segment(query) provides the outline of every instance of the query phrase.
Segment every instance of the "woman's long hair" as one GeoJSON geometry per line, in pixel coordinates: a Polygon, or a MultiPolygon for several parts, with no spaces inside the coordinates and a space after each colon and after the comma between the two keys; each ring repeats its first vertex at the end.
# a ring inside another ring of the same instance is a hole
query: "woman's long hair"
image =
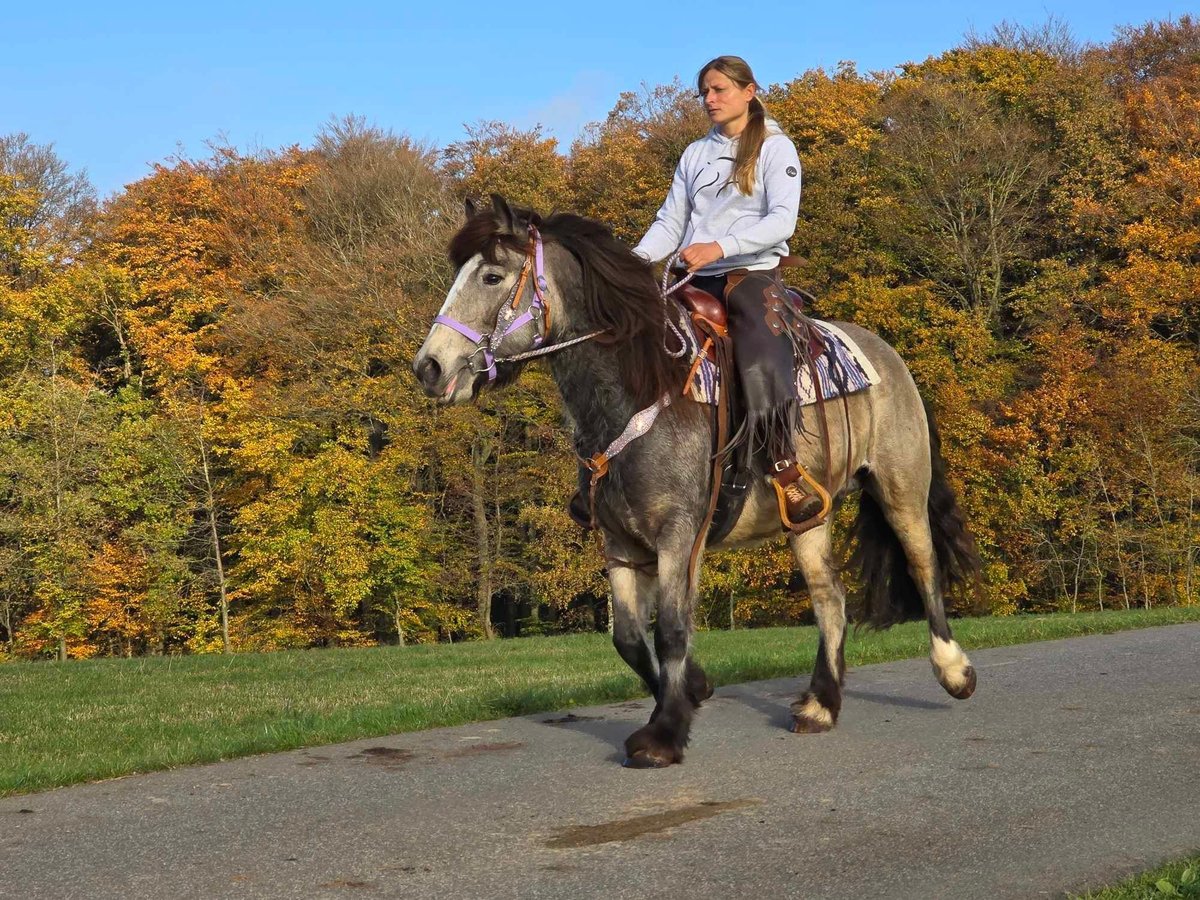
{"type": "MultiPolygon", "coordinates": [[[[749,121],[739,137],[739,145],[734,164],[733,179],[743,195],[750,195],[753,191],[757,163],[766,134],[766,108],[756,95],[750,102],[749,121]]],[[[706,63],[697,76],[697,89],[703,94],[703,79],[707,73],[714,70],[726,76],[741,89],[757,83],[747,62],[738,56],[722,55],[706,63]]]]}

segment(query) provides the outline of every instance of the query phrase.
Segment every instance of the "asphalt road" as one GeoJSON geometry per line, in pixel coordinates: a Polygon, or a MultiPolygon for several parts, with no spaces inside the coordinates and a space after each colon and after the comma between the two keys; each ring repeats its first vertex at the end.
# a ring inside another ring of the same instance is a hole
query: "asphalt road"
{"type": "Polygon", "coordinates": [[[972,652],[980,687],[971,701],[953,701],[936,685],[926,659],[852,669],[839,728],[826,735],[793,735],[784,730],[797,681],[775,680],[721,688],[699,714],[686,763],[666,770],[624,770],[619,745],[649,714],[645,701],[366,740],[0,799],[0,898],[356,897],[805,897],[970,898],[1047,897],[1102,884],[1200,848],[1200,627],[1193,624],[972,652]]]}

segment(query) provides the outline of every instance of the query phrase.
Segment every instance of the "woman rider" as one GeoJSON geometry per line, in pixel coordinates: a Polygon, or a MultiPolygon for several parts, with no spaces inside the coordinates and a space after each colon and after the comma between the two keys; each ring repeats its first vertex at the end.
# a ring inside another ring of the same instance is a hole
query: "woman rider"
{"type": "Polygon", "coordinates": [[[801,189],[800,164],[796,149],[756,96],[757,84],[748,63],[736,56],[721,56],[707,63],[698,74],[698,91],[714,128],[684,150],[666,200],[648,231],[633,251],[653,263],[666,258],[682,245],[680,259],[695,276],[691,284],[725,300],[738,371],[749,420],[752,449],[765,444],[768,475],[784,485],[789,521],[798,525],[821,510],[821,498],[800,491],[791,439],[798,415],[792,343],[786,334],[778,334],[769,327],[770,301],[767,292],[780,283],[777,270],[780,258],[788,254],[787,242],[795,230],[801,189]]]}

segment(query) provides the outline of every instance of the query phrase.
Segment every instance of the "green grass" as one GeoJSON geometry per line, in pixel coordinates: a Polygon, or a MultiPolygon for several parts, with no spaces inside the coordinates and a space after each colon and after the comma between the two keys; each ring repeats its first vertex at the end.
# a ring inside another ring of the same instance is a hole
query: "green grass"
{"type": "Polygon", "coordinates": [[[1200,853],[1165,865],[1148,872],[1135,876],[1120,884],[1097,891],[1074,896],[1074,900],[1164,900],[1171,897],[1200,897],[1200,853]]]}
{"type": "MultiPolygon", "coordinates": [[[[0,664],[0,796],[122,775],[249,755],[637,697],[644,689],[614,652],[607,634],[577,635],[449,645],[120,660],[0,664]]],[[[700,632],[696,637],[697,657],[718,684],[802,674],[810,671],[817,641],[815,628],[775,628],[726,632],[700,632]]],[[[1200,620],[1200,607],[1178,609],[1030,617],[961,619],[954,622],[955,636],[970,649],[1200,620]]],[[[924,623],[909,623],[882,633],[850,634],[846,656],[850,666],[926,655],[928,638],[924,623]]]]}

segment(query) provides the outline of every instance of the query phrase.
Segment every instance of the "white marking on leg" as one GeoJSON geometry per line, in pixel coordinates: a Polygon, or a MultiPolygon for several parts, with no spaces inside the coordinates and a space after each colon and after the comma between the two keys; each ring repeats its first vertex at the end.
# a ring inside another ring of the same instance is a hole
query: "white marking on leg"
{"type": "Polygon", "coordinates": [[[945,641],[931,634],[931,661],[938,680],[948,691],[954,692],[963,688],[967,682],[966,669],[971,665],[969,659],[955,640],[945,641]]]}
{"type": "Polygon", "coordinates": [[[822,726],[833,727],[833,718],[831,712],[813,696],[810,695],[795,713],[799,716],[805,717],[822,726]]]}
{"type": "Polygon", "coordinates": [[[686,697],[686,691],[687,657],[690,652],[690,640],[681,657],[673,657],[666,660],[659,659],[660,669],[660,680],[663,692],[662,699],[665,705],[669,696],[675,700],[681,700],[686,697]]]}
{"type": "Polygon", "coordinates": [[[682,692],[686,673],[686,655],[678,659],[671,659],[661,664],[661,672],[665,684],[682,692]]]}

